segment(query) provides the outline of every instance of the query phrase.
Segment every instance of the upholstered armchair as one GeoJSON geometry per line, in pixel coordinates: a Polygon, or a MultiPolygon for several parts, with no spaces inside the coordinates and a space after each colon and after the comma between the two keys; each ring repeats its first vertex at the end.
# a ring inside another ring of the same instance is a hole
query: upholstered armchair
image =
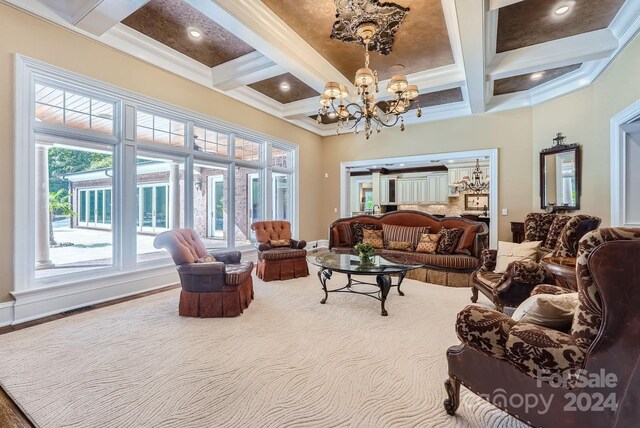
{"type": "MultiPolygon", "coordinates": [[[[536,285],[543,283],[555,283],[552,275],[543,268],[538,262],[530,261],[523,261],[511,262],[504,273],[495,273],[497,251],[493,249],[484,249],[481,256],[481,266],[472,276],[472,293],[471,302],[476,303],[480,292],[492,301],[500,312],[507,306],[515,307],[530,296],[533,289],[536,285]]],[[[543,257],[547,256],[560,257],[575,257],[577,252],[577,246],[581,237],[588,232],[598,228],[601,218],[585,215],[578,215],[574,217],[541,213],[529,213],[525,219],[525,241],[542,241],[541,252],[543,257]]]]}
{"type": "Polygon", "coordinates": [[[154,239],[154,248],[165,248],[172,257],[180,277],[182,288],[179,304],[179,315],[194,317],[234,317],[240,315],[249,305],[253,297],[253,287],[251,274],[253,270],[253,262],[241,262],[241,253],[237,251],[221,251],[208,253],[203,243],[193,229],[177,229],[161,233],[154,239]]]}
{"type": "MultiPolygon", "coordinates": [[[[532,426],[547,427],[619,427],[637,426],[640,415],[640,345],[640,274],[640,228],[604,228],[588,233],[580,240],[576,266],[579,301],[570,331],[560,331],[532,324],[520,323],[501,313],[476,305],[467,306],[457,317],[456,330],[462,344],[449,348],[447,354],[449,377],[445,384],[448,397],[444,404],[447,412],[453,416],[459,405],[459,390],[460,384],[532,426]],[[536,400],[527,401],[526,407],[523,399],[535,396],[536,400]],[[584,382],[593,376],[597,376],[596,381],[584,382]]],[[[547,286],[546,291],[563,292],[556,287],[547,286]]],[[[545,292],[545,287],[539,287],[536,292],[545,292]]]]}
{"type": "Polygon", "coordinates": [[[251,228],[255,233],[257,243],[258,259],[256,273],[259,278],[266,282],[274,280],[286,280],[310,275],[306,258],[306,241],[292,239],[291,226],[288,221],[259,221],[252,224],[251,228]]]}

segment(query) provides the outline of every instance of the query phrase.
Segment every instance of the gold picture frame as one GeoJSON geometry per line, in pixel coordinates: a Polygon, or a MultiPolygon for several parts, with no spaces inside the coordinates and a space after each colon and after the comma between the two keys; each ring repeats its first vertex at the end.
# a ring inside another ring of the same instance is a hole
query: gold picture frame
{"type": "Polygon", "coordinates": [[[489,208],[489,194],[465,194],[465,210],[478,211],[484,211],[485,207],[489,208]]]}

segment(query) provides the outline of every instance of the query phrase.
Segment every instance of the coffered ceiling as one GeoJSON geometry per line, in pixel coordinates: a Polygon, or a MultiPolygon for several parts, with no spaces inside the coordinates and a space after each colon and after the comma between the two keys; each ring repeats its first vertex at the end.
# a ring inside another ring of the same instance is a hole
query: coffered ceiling
{"type": "MultiPolygon", "coordinates": [[[[317,125],[318,97],[326,81],[337,81],[351,88],[350,102],[358,101],[351,84],[356,70],[364,65],[364,47],[330,38],[336,15],[334,0],[128,0],[1,0],[201,84],[204,90],[216,90],[320,135],[335,134],[334,120],[329,119],[317,125]]],[[[371,68],[377,70],[381,79],[379,99],[388,99],[385,80],[400,70],[419,88],[422,118],[408,113],[405,124],[529,106],[557,97],[591,84],[625,45],[636,36],[640,23],[640,0],[394,0],[398,5],[409,9],[396,34],[389,55],[371,53],[371,68]]]]}

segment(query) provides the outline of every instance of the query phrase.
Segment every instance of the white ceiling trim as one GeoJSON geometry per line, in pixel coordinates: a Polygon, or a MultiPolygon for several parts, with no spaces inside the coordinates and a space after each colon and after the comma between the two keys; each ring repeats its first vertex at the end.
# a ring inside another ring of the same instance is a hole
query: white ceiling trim
{"type": "Polygon", "coordinates": [[[455,2],[458,15],[458,23],[460,30],[460,38],[461,42],[465,74],[467,79],[468,100],[471,108],[471,112],[475,114],[484,112],[486,108],[487,91],[485,85],[485,19],[487,15],[488,5],[488,0],[456,0],[455,2]]]}

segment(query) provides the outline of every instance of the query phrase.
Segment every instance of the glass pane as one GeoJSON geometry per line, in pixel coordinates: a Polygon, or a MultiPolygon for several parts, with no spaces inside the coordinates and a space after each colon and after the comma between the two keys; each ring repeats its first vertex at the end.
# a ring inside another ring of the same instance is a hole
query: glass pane
{"type": "Polygon", "coordinates": [[[194,169],[194,227],[196,232],[204,242],[207,248],[227,248],[227,203],[226,194],[228,187],[228,167],[209,163],[196,161],[194,169]]]}
{"type": "Polygon", "coordinates": [[[62,108],[64,105],[64,92],[61,90],[45,86],[40,84],[35,84],[36,94],[36,102],[46,104],[52,106],[56,106],[62,108]]]}
{"type": "Polygon", "coordinates": [[[62,108],[53,107],[48,105],[37,103],[36,106],[36,121],[53,124],[60,125],[64,124],[64,112],[62,108]]]}
{"type": "Polygon", "coordinates": [[[90,125],[90,114],[79,113],[70,111],[66,111],[65,124],[70,127],[75,128],[90,130],[91,126],[90,125]]]}
{"type": "Polygon", "coordinates": [[[48,153],[48,163],[44,167],[37,164],[42,157],[36,155],[36,171],[46,170],[49,178],[47,183],[48,189],[40,185],[36,189],[36,209],[44,212],[49,221],[49,233],[45,236],[36,235],[36,270],[35,275],[37,279],[75,272],[112,266],[113,238],[110,223],[112,184],[112,150],[109,146],[103,149],[87,148],[79,149],[75,147],[61,145],[47,146],[43,143],[38,146],[38,150],[44,147],[48,153]],[[108,211],[109,223],[105,222],[108,211]],[[47,198],[43,197],[43,189],[47,198]]]}
{"type": "Polygon", "coordinates": [[[289,184],[290,180],[290,176],[286,174],[282,174],[272,173],[273,181],[273,218],[276,220],[284,220],[291,221],[290,190],[289,184]]]}
{"type": "Polygon", "coordinates": [[[171,121],[171,133],[177,135],[184,136],[184,123],[181,122],[171,121]]]}
{"type": "Polygon", "coordinates": [[[153,141],[156,143],[165,144],[169,145],[170,143],[170,135],[168,132],[164,132],[155,130],[154,133],[154,137],[153,141]]]}
{"type": "Polygon", "coordinates": [[[90,114],[91,104],[90,98],[83,96],[67,92],[65,95],[65,108],[72,111],[90,114]]]}
{"type": "Polygon", "coordinates": [[[101,118],[103,117],[91,116],[91,131],[107,134],[113,134],[113,121],[109,119],[101,118]]]}
{"type": "Polygon", "coordinates": [[[290,153],[288,150],[281,149],[276,147],[272,147],[272,155],[271,157],[272,165],[277,167],[286,168],[290,167],[289,157],[290,153]]]}
{"type": "Polygon", "coordinates": [[[171,146],[176,146],[181,147],[179,146],[184,146],[184,136],[181,135],[171,134],[171,146]]]}
{"type": "Polygon", "coordinates": [[[249,226],[255,221],[264,219],[261,207],[262,207],[261,191],[262,185],[260,178],[260,171],[257,169],[240,167],[236,168],[235,177],[235,230],[236,234],[235,245],[236,247],[249,245],[256,240],[249,226]]]}
{"type": "Polygon", "coordinates": [[[137,125],[140,126],[151,129],[153,128],[153,115],[146,113],[138,111],[137,114],[137,125]]]}
{"type": "Polygon", "coordinates": [[[159,154],[145,151],[139,151],[137,161],[137,189],[139,210],[137,216],[138,231],[137,236],[137,257],[140,262],[169,257],[165,249],[159,250],[153,247],[153,242],[156,235],[171,228],[177,229],[184,226],[184,161],[169,159],[159,154]]]}
{"type": "Polygon", "coordinates": [[[153,130],[145,127],[138,126],[137,129],[137,140],[140,141],[153,142],[153,130]]]}
{"type": "Polygon", "coordinates": [[[259,162],[261,159],[260,155],[260,151],[261,145],[257,143],[240,138],[235,138],[235,158],[247,161],[259,162]]]}
{"type": "Polygon", "coordinates": [[[169,119],[157,116],[154,116],[154,123],[153,128],[157,130],[168,132],[170,131],[170,121],[169,119]]]}

